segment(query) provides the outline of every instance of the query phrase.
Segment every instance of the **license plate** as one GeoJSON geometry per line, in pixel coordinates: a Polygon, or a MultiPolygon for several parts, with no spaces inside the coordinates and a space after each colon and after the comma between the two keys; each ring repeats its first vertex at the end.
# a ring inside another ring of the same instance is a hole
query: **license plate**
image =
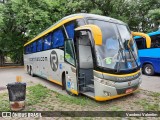
{"type": "Polygon", "coordinates": [[[133,91],[133,89],[131,88],[129,89],[128,90],[127,88],[126,93],[129,93],[133,91]]]}

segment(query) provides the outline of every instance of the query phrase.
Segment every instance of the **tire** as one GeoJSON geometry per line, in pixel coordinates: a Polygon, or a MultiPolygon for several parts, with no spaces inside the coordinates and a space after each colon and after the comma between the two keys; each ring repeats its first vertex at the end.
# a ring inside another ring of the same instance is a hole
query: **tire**
{"type": "Polygon", "coordinates": [[[62,83],[63,85],[62,90],[66,90],[66,93],[72,96],[74,96],[74,94],[66,89],[67,87],[65,74],[64,76],[63,74],[62,79],[62,83]]]}
{"type": "Polygon", "coordinates": [[[143,73],[146,75],[150,76],[154,75],[154,69],[152,65],[151,64],[147,64],[143,66],[145,67],[142,68],[143,73]]]}
{"type": "Polygon", "coordinates": [[[34,74],[31,66],[30,70],[30,74],[33,78],[34,76],[34,74]]]}
{"type": "Polygon", "coordinates": [[[27,66],[27,73],[30,74],[29,66],[27,66]]]}

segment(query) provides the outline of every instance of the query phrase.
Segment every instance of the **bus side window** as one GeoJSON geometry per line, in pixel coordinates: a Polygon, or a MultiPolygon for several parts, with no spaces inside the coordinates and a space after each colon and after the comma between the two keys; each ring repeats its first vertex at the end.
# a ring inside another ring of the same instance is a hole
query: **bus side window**
{"type": "Polygon", "coordinates": [[[76,23],[72,22],[70,23],[65,26],[68,36],[68,37],[73,39],[74,38],[74,34],[75,24],[76,23]]]}
{"type": "Polygon", "coordinates": [[[30,47],[30,53],[32,53],[33,48],[33,44],[31,42],[30,47]]]}
{"type": "Polygon", "coordinates": [[[28,54],[32,53],[31,52],[31,45],[28,45],[28,54]]]}
{"type": "Polygon", "coordinates": [[[85,25],[85,23],[83,19],[78,19],[73,21],[72,21],[64,25],[67,32],[68,36],[70,39],[74,39],[74,30],[75,28],[80,26],[85,25]]]}
{"type": "Polygon", "coordinates": [[[51,34],[47,35],[44,39],[44,50],[47,50],[51,48],[51,34]]]}
{"type": "Polygon", "coordinates": [[[160,34],[159,36],[157,35],[153,35],[155,36],[151,36],[151,48],[160,48],[160,34]]]}
{"type": "Polygon", "coordinates": [[[146,49],[146,43],[144,38],[137,38],[139,39],[135,39],[137,46],[139,50],[142,49],[146,49]]]}
{"type": "Polygon", "coordinates": [[[65,39],[63,32],[63,30],[62,29],[58,29],[54,31],[52,35],[52,48],[55,48],[64,46],[64,37],[65,39]]]}
{"type": "Polygon", "coordinates": [[[33,42],[32,45],[32,53],[35,53],[36,51],[36,42],[33,42]]]}
{"type": "Polygon", "coordinates": [[[37,52],[42,51],[42,39],[39,39],[37,42],[37,52]]]}

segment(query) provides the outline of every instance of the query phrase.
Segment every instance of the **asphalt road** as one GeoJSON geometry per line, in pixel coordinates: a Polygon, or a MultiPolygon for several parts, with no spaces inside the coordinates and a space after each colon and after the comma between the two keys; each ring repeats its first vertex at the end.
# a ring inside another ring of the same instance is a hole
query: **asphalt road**
{"type": "MultiPolygon", "coordinates": [[[[44,79],[37,77],[32,77],[25,72],[27,71],[24,71],[24,68],[4,68],[0,69],[0,90],[2,90],[2,89],[7,87],[5,86],[9,83],[15,82],[16,80],[16,76],[20,76],[22,77],[22,81],[27,83],[27,85],[31,85],[35,84],[40,83],[53,90],[59,92],[63,94],[66,94],[66,92],[62,90],[61,86],[55,84],[44,79]]],[[[141,89],[147,90],[149,91],[160,92],[160,75],[150,76],[148,76],[142,75],[142,80],[141,89]]]]}
{"type": "Polygon", "coordinates": [[[5,86],[9,83],[12,83],[16,81],[16,76],[21,76],[22,78],[22,82],[23,82],[27,83],[27,86],[30,86],[35,84],[39,84],[39,83],[47,87],[48,88],[63,94],[67,94],[66,93],[63,89],[62,91],[62,87],[49,81],[39,77],[33,77],[28,74],[27,73],[24,69],[25,68],[3,68],[1,69],[0,67],[0,90],[5,89],[3,88],[8,88],[5,86]]]}

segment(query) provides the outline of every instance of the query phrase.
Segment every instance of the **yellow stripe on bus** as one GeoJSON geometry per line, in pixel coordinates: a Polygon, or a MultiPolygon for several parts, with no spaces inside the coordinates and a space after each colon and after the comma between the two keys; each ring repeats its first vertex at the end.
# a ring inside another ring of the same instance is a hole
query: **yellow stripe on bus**
{"type": "Polygon", "coordinates": [[[76,16],[74,17],[73,17],[66,19],[54,26],[45,31],[41,34],[37,36],[33,39],[25,44],[24,46],[25,46],[31,43],[44,36],[50,32],[52,32],[52,31],[66,23],[71,21],[77,19],[83,18],[83,16],[76,16]]]}
{"type": "Polygon", "coordinates": [[[50,81],[57,84],[62,86],[62,83],[52,79],[48,80],[50,81]]]}
{"type": "Polygon", "coordinates": [[[139,70],[136,72],[128,74],[120,75],[112,74],[101,72],[94,70],[96,72],[102,74],[102,73],[108,75],[109,76],[122,77],[132,76],[140,72],[140,70],[139,70]]]}
{"type": "Polygon", "coordinates": [[[78,95],[78,91],[76,90],[71,89],[71,92],[74,94],[78,95]]]}

